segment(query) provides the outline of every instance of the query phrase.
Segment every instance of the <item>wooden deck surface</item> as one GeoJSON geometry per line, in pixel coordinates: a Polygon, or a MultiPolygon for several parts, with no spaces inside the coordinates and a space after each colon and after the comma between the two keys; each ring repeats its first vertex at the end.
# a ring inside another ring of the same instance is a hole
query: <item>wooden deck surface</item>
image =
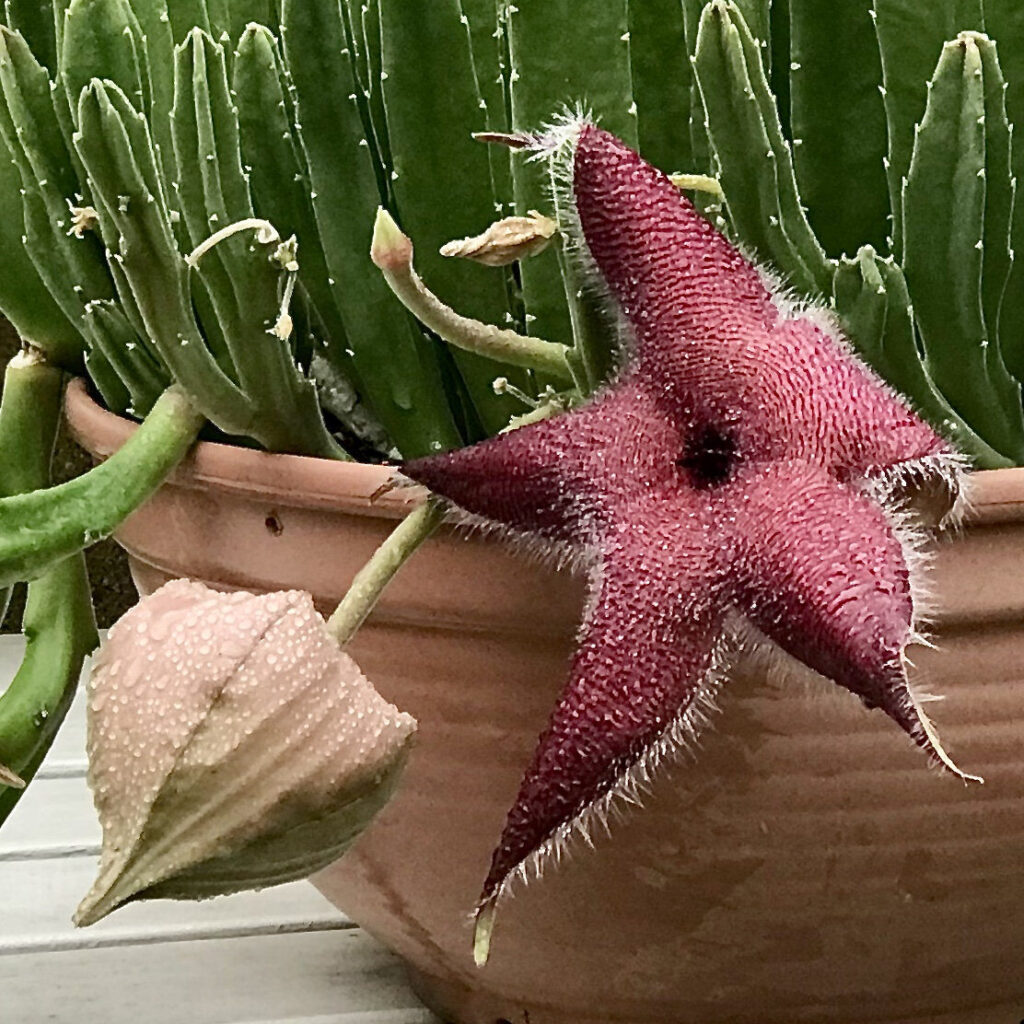
{"type": "MultiPolygon", "coordinates": [[[[167,901],[130,905],[89,929],[75,929],[69,918],[94,877],[101,835],[85,780],[85,703],[78,698],[40,774],[0,832],[0,1021],[15,1024],[306,1024],[437,1024],[408,988],[399,961],[335,909],[307,881],[193,904],[167,901]]],[[[23,650],[21,637],[0,636],[0,690],[13,675],[23,650]]]]}

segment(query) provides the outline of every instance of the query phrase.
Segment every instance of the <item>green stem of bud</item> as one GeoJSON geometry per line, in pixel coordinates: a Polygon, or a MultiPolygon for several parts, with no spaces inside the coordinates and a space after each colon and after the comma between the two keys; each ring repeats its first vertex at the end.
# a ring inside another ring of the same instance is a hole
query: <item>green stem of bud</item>
{"type": "MultiPolygon", "coordinates": [[[[27,640],[22,666],[0,697],[0,824],[6,819],[49,749],[73,696],[85,656],[96,646],[97,638],[84,559],[80,552],[59,562],[30,584],[22,626],[27,640]]],[[[31,349],[15,356],[8,365],[0,413],[0,447],[5,453],[1,491],[6,495],[45,488],[49,482],[51,455],[61,409],[62,373],[31,349]]]]}
{"type": "Polygon", "coordinates": [[[525,336],[462,316],[447,306],[426,287],[413,268],[413,248],[411,240],[403,233],[388,212],[381,208],[377,212],[370,257],[381,271],[388,285],[409,311],[427,327],[453,346],[512,365],[536,370],[567,383],[573,383],[573,375],[567,362],[568,346],[525,336]]]}
{"type": "Polygon", "coordinates": [[[327,622],[327,628],[342,647],[348,644],[375,605],[380,595],[403,564],[424,541],[428,539],[442,522],[445,514],[444,502],[432,496],[402,520],[376,550],[366,564],[356,575],[348,591],[327,622]]]}

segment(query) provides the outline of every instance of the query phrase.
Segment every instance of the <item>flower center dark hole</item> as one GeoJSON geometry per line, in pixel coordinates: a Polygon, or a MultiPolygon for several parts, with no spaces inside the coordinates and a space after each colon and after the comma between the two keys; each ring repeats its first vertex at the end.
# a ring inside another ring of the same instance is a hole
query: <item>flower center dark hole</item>
{"type": "Polygon", "coordinates": [[[689,470],[693,477],[693,484],[698,487],[712,487],[724,483],[729,477],[738,456],[734,437],[710,426],[701,429],[690,437],[683,455],[677,461],[677,465],[689,470]]]}

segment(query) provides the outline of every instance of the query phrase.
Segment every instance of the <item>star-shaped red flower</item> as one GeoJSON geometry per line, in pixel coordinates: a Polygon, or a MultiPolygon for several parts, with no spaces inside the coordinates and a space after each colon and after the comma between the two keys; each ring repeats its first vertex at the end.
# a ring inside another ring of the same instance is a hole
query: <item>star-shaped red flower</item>
{"type": "Polygon", "coordinates": [[[474,515],[572,551],[589,572],[589,601],[570,677],[522,783],[483,886],[480,907],[487,931],[495,902],[516,872],[546,855],[579,823],[640,780],[666,752],[691,735],[702,716],[702,704],[721,680],[726,642],[736,630],[754,628],[786,651],[890,716],[931,758],[956,774],[907,684],[903,653],[914,638],[919,529],[895,496],[908,481],[936,482],[954,499],[962,460],[851,352],[824,314],[796,307],[680,195],[669,179],[608,133],[582,121],[561,132],[569,200],[578,223],[577,256],[613,298],[635,343],[616,381],[584,407],[462,450],[406,463],[402,472],[474,515]]]}

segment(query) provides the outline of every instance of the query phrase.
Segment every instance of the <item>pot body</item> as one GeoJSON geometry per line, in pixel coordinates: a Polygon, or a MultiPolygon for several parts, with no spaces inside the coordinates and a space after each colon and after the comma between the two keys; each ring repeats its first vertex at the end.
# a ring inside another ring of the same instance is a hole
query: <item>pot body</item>
{"type": "MultiPolygon", "coordinates": [[[[938,652],[919,649],[917,684],[947,698],[930,709],[948,749],[962,767],[987,779],[971,788],[933,770],[890,721],[823,680],[780,678],[750,659],[721,697],[722,713],[693,757],[660,776],[639,812],[529,885],[500,907],[489,965],[479,970],[472,964],[470,912],[522,772],[566,676],[582,595],[578,580],[518,561],[494,542],[450,531],[440,533],[405,566],[351,646],[354,657],[384,695],[420,720],[419,738],[398,794],[348,855],[313,879],[325,894],[405,959],[420,993],[445,1019],[463,1024],[793,1024],[800,1021],[905,1024],[1015,1024],[1024,1014],[1024,470],[979,474],[971,524],[936,553],[938,652]]],[[[204,444],[118,533],[143,593],[181,575],[224,588],[310,590],[328,611],[391,525],[421,494],[411,488],[371,500],[389,471],[204,444]]],[[[132,426],[97,408],[79,386],[69,396],[69,419],[78,440],[101,459],[121,444],[132,426]]]]}

